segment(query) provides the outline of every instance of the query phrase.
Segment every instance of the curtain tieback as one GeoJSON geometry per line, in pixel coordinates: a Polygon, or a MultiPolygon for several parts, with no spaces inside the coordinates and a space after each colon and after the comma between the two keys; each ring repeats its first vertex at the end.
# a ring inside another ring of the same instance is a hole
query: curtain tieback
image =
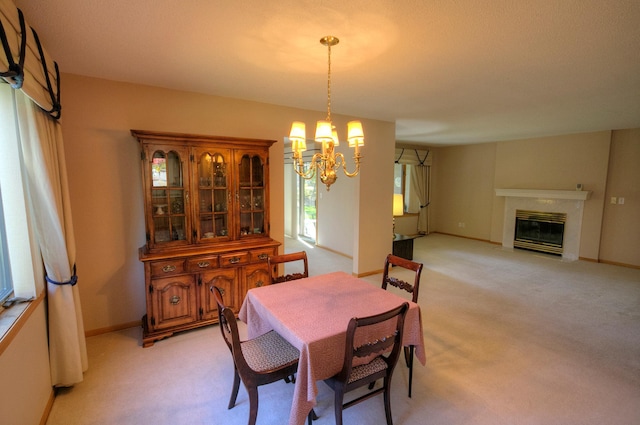
{"type": "Polygon", "coordinates": [[[426,202],[428,203],[424,205],[420,205],[420,207],[421,209],[426,207],[429,206],[430,202],[426,202]]]}
{"type": "Polygon", "coordinates": [[[24,78],[24,65],[27,41],[26,43],[26,26],[23,14],[21,10],[17,7],[21,31],[21,39],[19,57],[18,63],[15,63],[7,38],[4,28],[0,21],[0,39],[2,43],[8,64],[8,69],[4,72],[0,72],[0,77],[4,77],[9,81],[12,88],[17,89],[21,89],[24,78]]]}
{"type": "Polygon", "coordinates": [[[77,280],[78,278],[76,274],[76,266],[74,263],[73,270],[73,274],[70,279],[69,281],[61,282],[59,282],[55,281],[47,276],[45,276],[47,282],[57,285],[69,285],[74,286],[77,284],[77,280]]]}

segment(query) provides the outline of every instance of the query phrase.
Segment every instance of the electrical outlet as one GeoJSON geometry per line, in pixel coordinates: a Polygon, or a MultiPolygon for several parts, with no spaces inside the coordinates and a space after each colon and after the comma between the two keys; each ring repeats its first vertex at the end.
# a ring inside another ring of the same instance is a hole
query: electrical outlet
{"type": "Polygon", "coordinates": [[[623,197],[619,197],[618,200],[618,204],[620,205],[624,204],[625,200],[625,198],[623,197]]]}
{"type": "Polygon", "coordinates": [[[615,197],[611,197],[610,202],[612,204],[617,204],[617,198],[615,197]]]}

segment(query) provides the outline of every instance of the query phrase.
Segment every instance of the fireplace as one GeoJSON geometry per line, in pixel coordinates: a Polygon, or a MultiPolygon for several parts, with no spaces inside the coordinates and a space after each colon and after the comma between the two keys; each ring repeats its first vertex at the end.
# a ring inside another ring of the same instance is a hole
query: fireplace
{"type": "MultiPolygon", "coordinates": [[[[501,189],[495,189],[497,196],[504,197],[504,208],[502,242],[503,247],[513,249],[519,244],[527,244],[531,241],[520,241],[516,243],[516,210],[540,213],[565,214],[565,219],[562,229],[562,237],[561,248],[552,247],[563,260],[571,261],[579,259],[580,242],[583,214],[584,202],[590,198],[591,192],[582,190],[551,190],[529,189],[501,189]]],[[[547,218],[538,223],[539,228],[533,227],[527,230],[529,236],[537,231],[542,235],[545,243],[550,243],[547,239],[551,239],[557,245],[558,229],[555,222],[547,218]],[[556,232],[556,236],[550,237],[550,233],[556,232]],[[551,224],[553,229],[548,229],[551,224]]],[[[520,248],[531,249],[528,245],[520,248]]],[[[517,239],[525,239],[521,237],[517,239]]]]}
{"type": "Polygon", "coordinates": [[[563,254],[563,244],[564,228],[567,216],[566,213],[559,213],[538,211],[520,210],[516,210],[514,243],[513,244],[514,248],[518,248],[537,251],[559,255],[563,254]]]}

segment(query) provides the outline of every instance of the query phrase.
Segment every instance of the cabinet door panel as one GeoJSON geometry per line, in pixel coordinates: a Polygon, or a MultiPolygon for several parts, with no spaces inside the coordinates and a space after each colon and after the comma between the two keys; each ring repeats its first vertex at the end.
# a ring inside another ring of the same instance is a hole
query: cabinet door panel
{"type": "Polygon", "coordinates": [[[158,330],[186,324],[197,321],[197,310],[195,282],[192,276],[186,275],[156,279],[152,280],[152,289],[150,289],[150,294],[153,306],[154,314],[150,319],[151,326],[153,330],[158,330]]]}
{"type": "Polygon", "coordinates": [[[245,289],[243,293],[251,289],[267,285],[270,283],[270,278],[269,276],[267,263],[262,262],[260,263],[253,264],[245,267],[245,289]]]}
{"type": "Polygon", "coordinates": [[[202,320],[217,318],[217,305],[212,292],[212,287],[215,286],[221,289],[225,305],[232,309],[235,313],[239,312],[238,292],[239,288],[238,275],[237,269],[234,268],[230,269],[220,269],[213,271],[203,273],[200,277],[201,281],[201,294],[200,301],[202,312],[202,320]]]}

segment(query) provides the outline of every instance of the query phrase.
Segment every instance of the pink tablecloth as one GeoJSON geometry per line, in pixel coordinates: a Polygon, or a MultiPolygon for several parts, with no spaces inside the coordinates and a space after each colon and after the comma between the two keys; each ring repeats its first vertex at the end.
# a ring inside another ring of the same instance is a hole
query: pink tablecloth
{"type": "MultiPolygon", "coordinates": [[[[351,318],[373,315],[396,307],[408,300],[340,271],[305,279],[252,289],[247,294],[238,317],[248,325],[248,337],[253,338],[273,329],[301,351],[289,425],[303,425],[309,411],[315,406],[317,393],[316,381],[325,379],[339,372],[343,363],[346,328],[351,318]]],[[[415,357],[424,365],[426,361],[420,309],[417,304],[411,302],[405,321],[403,340],[404,345],[415,345],[415,357]]]]}

